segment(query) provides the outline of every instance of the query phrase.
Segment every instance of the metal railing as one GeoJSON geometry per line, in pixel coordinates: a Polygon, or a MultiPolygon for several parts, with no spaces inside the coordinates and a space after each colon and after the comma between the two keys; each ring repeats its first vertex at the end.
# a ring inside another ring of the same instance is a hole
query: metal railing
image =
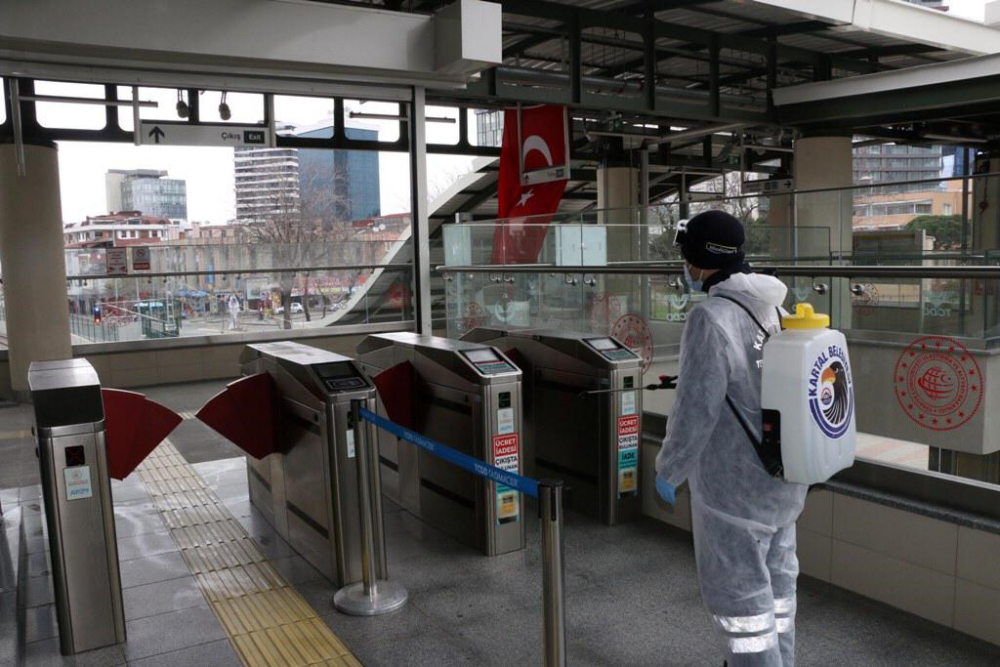
{"type": "Polygon", "coordinates": [[[378,415],[368,409],[364,398],[351,401],[358,466],[363,558],[363,581],[340,590],[333,603],[343,612],[356,615],[375,615],[387,613],[401,607],[407,599],[406,591],[399,584],[385,580],[376,580],[374,560],[374,533],[380,513],[373,505],[370,475],[375,473],[369,470],[371,444],[366,441],[361,422],[365,421],[447,462],[493,483],[504,485],[539,500],[541,522],[543,577],[543,664],[547,667],[565,667],[567,659],[565,624],[564,552],[562,542],[563,512],[563,482],[558,480],[536,480],[501,469],[435,441],[378,415]]]}

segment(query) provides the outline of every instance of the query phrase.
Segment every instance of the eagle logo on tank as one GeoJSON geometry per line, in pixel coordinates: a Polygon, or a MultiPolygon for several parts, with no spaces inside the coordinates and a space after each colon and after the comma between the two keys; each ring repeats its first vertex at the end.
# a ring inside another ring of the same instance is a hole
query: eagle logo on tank
{"type": "Polygon", "coordinates": [[[808,384],[808,401],[811,414],[823,433],[830,438],[838,439],[846,433],[850,424],[854,406],[853,382],[848,359],[845,351],[840,345],[831,345],[817,357],[811,369],[808,384]]]}

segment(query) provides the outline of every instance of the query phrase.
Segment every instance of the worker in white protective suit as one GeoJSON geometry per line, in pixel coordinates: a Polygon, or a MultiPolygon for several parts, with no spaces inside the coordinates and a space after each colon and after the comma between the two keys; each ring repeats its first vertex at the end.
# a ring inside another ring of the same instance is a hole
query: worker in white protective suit
{"type": "Polygon", "coordinates": [[[698,575],[703,598],[724,638],[727,666],[793,667],[796,578],[799,570],[796,554],[796,521],[802,511],[808,487],[773,476],[773,461],[762,460],[753,441],[760,442],[762,426],[761,393],[763,346],[769,335],[780,331],[780,308],[788,288],[774,277],[753,273],[744,260],[745,232],[737,218],[719,211],[709,211],[692,218],[678,234],[677,242],[685,259],[685,276],[691,290],[707,292],[710,296],[690,312],[681,340],[679,379],[676,400],[668,422],[667,434],[656,460],[656,488],[661,497],[673,504],[677,486],[689,481],[698,575]]]}

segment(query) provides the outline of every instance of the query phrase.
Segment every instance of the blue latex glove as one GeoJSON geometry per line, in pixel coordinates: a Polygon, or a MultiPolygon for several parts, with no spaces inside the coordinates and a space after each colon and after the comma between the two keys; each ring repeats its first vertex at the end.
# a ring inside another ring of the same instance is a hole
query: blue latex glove
{"type": "Polygon", "coordinates": [[[661,477],[657,476],[655,482],[655,487],[658,494],[664,501],[671,505],[676,505],[676,487],[673,485],[667,482],[661,477]]]}

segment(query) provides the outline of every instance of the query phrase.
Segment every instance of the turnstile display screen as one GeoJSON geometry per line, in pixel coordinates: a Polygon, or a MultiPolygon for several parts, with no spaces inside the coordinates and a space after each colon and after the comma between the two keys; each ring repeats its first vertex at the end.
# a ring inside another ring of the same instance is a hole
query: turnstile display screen
{"type": "Polygon", "coordinates": [[[476,368],[481,373],[485,375],[494,375],[512,372],[516,370],[513,366],[504,360],[491,348],[482,348],[484,349],[466,350],[461,352],[476,368]]]}
{"type": "Polygon", "coordinates": [[[585,340],[589,345],[607,359],[614,361],[627,361],[636,359],[636,354],[613,339],[605,337],[606,338],[595,338],[585,340]]]}
{"type": "Polygon", "coordinates": [[[327,390],[331,392],[351,391],[365,388],[367,385],[353,364],[346,362],[335,362],[337,363],[320,364],[314,365],[313,368],[327,390]]]}

